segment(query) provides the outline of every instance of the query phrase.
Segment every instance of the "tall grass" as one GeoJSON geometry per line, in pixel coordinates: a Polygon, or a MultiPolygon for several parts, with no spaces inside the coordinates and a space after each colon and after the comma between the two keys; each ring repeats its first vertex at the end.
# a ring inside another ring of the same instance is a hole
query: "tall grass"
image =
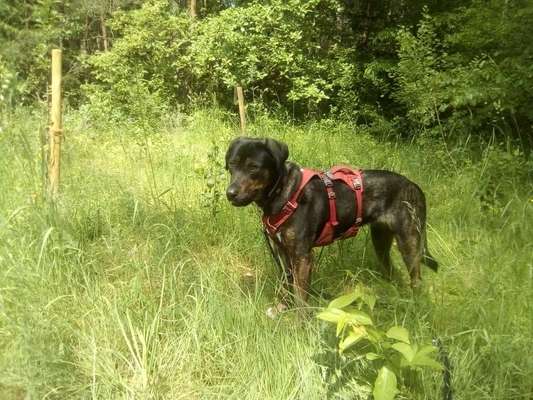
{"type": "MultiPolygon", "coordinates": [[[[128,126],[97,130],[75,112],[66,115],[61,197],[54,207],[43,199],[39,141],[40,115],[21,109],[10,116],[0,139],[0,331],[0,399],[46,398],[291,399],[367,398],[365,389],[346,376],[343,388],[334,394],[328,378],[342,360],[324,356],[330,348],[327,329],[314,319],[302,320],[291,311],[275,322],[265,318],[265,309],[274,302],[281,281],[262,240],[257,209],[232,209],[221,196],[225,183],[218,172],[226,144],[237,132],[231,118],[217,110],[203,110],[148,132],[128,126]]],[[[251,135],[276,137],[289,143],[291,158],[304,165],[325,168],[337,162],[367,167],[393,169],[419,182],[427,194],[429,206],[429,246],[442,267],[438,274],[424,269],[424,294],[413,300],[398,253],[393,256],[401,277],[390,284],[380,279],[367,233],[324,249],[314,274],[312,307],[317,307],[361,280],[379,293],[378,314],[381,324],[402,323],[421,339],[442,338],[453,362],[453,383],[457,399],[527,399],[533,397],[532,329],[533,280],[532,249],[533,192],[527,164],[503,151],[486,147],[480,160],[472,160],[460,149],[453,153],[457,167],[451,167],[449,150],[433,140],[410,143],[382,141],[354,127],[329,121],[296,127],[263,117],[250,126],[251,135]],[[514,171],[509,176],[502,162],[514,171]]],[[[426,373],[404,388],[412,399],[438,399],[441,385],[439,373],[426,373]]]]}

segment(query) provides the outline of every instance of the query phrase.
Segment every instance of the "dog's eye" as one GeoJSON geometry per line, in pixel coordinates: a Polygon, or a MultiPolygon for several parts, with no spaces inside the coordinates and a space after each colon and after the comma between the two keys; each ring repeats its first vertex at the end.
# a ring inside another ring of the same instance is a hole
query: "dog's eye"
{"type": "Polygon", "coordinates": [[[248,171],[251,173],[256,173],[258,172],[260,168],[256,165],[249,165],[248,167],[248,171]]]}

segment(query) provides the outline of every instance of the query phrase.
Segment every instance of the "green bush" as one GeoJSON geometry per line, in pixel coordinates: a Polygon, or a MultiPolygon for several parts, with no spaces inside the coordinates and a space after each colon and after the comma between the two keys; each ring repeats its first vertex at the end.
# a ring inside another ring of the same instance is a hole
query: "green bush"
{"type": "Polygon", "coordinates": [[[191,47],[191,60],[197,80],[209,81],[208,89],[232,88],[239,84],[245,87],[250,95],[267,103],[276,102],[292,108],[293,113],[316,114],[339,102],[347,104],[357,104],[356,84],[360,73],[354,61],[354,51],[342,46],[340,34],[336,28],[338,2],[333,0],[315,0],[311,1],[295,0],[287,1],[275,0],[268,3],[254,2],[245,7],[228,9],[203,21],[198,27],[198,33],[191,47]]]}
{"type": "Polygon", "coordinates": [[[151,122],[155,122],[168,112],[169,108],[183,98],[190,75],[188,71],[185,56],[190,33],[190,19],[185,13],[172,7],[170,1],[150,1],[137,10],[116,13],[111,24],[113,31],[120,35],[110,51],[96,54],[88,58],[87,62],[91,69],[94,80],[83,87],[85,93],[89,100],[91,109],[97,118],[108,114],[117,120],[131,118],[151,122]]]}
{"type": "Polygon", "coordinates": [[[521,138],[523,144],[532,144],[531,136],[523,132],[533,119],[533,114],[529,105],[533,100],[533,75],[531,65],[527,60],[533,53],[533,48],[523,41],[533,34],[533,6],[526,2],[474,1],[470,7],[461,7],[454,13],[430,15],[427,7],[414,33],[405,28],[400,30],[397,37],[399,46],[398,53],[399,61],[394,74],[397,84],[393,97],[405,107],[407,119],[413,127],[431,127],[445,125],[446,131],[462,135],[479,131],[490,132],[495,128],[498,134],[512,132],[521,138]]]}

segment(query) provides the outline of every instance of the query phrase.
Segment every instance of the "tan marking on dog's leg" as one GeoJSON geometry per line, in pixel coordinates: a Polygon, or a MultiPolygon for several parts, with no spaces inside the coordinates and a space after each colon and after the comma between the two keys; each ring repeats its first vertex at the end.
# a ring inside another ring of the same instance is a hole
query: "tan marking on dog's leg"
{"type": "Polygon", "coordinates": [[[282,231],[282,233],[283,241],[286,243],[294,243],[294,242],[296,238],[296,232],[294,228],[290,227],[282,231]]]}

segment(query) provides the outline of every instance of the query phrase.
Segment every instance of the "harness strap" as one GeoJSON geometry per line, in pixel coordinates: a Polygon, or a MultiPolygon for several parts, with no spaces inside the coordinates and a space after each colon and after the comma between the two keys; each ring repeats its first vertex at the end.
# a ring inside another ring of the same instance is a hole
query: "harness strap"
{"type": "Polygon", "coordinates": [[[360,169],[356,171],[356,176],[353,180],[353,186],[355,191],[357,207],[357,212],[355,224],[360,225],[363,219],[363,191],[364,191],[360,169]]]}
{"type": "Polygon", "coordinates": [[[362,175],[362,170],[358,169],[353,169],[348,167],[342,166],[337,166],[328,171],[327,173],[330,178],[334,180],[341,180],[349,187],[355,192],[356,208],[357,211],[355,225],[361,225],[363,218],[363,197],[364,189],[362,175]]]}
{"type": "Polygon", "coordinates": [[[300,183],[297,189],[292,195],[279,213],[273,216],[269,216],[263,215],[262,220],[267,231],[271,236],[275,234],[287,219],[290,218],[297,208],[298,206],[298,199],[302,191],[309,181],[315,176],[320,176],[319,172],[311,169],[303,168],[301,169],[302,175],[300,183]]]}
{"type": "Polygon", "coordinates": [[[323,246],[329,244],[334,240],[335,228],[339,223],[337,219],[336,198],[333,181],[338,180],[343,181],[355,193],[356,219],[354,224],[341,234],[340,238],[344,239],[348,237],[355,236],[358,232],[363,220],[363,183],[361,171],[342,166],[338,166],[325,173],[310,169],[304,168],[301,169],[302,175],[300,183],[297,189],[291,196],[278,215],[270,216],[263,215],[262,220],[266,231],[270,236],[274,236],[286,220],[290,218],[298,207],[298,200],[301,193],[307,184],[313,177],[318,176],[324,184],[328,195],[329,213],[329,217],[314,245],[317,246],[323,246]]]}
{"type": "Polygon", "coordinates": [[[274,217],[263,217],[263,222],[269,233],[272,234],[276,233],[279,228],[294,212],[298,206],[298,203],[292,202],[290,199],[284,206],[280,212],[274,217]]]}
{"type": "Polygon", "coordinates": [[[321,179],[324,183],[327,191],[329,206],[329,223],[334,227],[338,225],[336,209],[336,197],[335,192],[333,188],[333,182],[327,174],[321,173],[320,176],[321,179]]]}

